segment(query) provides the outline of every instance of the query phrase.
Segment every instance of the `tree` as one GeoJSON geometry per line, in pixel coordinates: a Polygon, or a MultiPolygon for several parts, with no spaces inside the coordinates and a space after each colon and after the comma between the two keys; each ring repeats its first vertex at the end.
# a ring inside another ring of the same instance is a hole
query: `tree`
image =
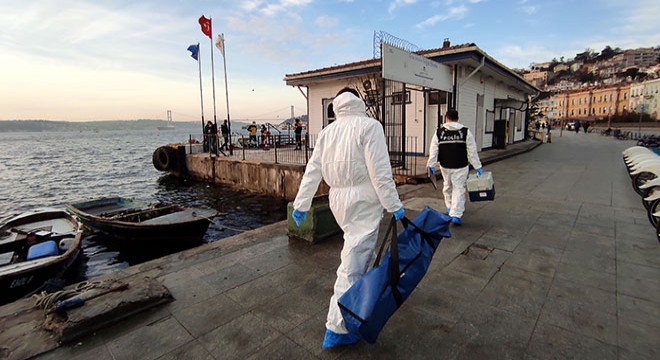
{"type": "Polygon", "coordinates": [[[613,49],[608,45],[601,51],[601,52],[599,56],[596,58],[599,60],[606,60],[611,58],[617,55],[617,51],[613,49]]]}
{"type": "Polygon", "coordinates": [[[586,48],[584,52],[576,54],[575,59],[576,61],[589,62],[596,58],[599,54],[589,48],[586,48]]]}

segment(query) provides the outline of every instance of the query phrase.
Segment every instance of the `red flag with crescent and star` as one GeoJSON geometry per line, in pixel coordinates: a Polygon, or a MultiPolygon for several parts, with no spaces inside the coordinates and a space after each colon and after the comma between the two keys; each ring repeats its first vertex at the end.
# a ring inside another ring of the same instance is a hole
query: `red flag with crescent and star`
{"type": "Polygon", "coordinates": [[[201,27],[201,31],[207,36],[211,39],[212,39],[212,24],[211,19],[207,19],[206,17],[202,15],[199,19],[198,21],[201,27]]]}

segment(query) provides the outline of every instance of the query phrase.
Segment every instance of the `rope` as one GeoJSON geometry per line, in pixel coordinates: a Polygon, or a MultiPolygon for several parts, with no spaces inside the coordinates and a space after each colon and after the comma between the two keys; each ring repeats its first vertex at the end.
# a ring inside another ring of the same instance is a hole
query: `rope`
{"type": "Polygon", "coordinates": [[[48,311],[62,301],[81,294],[91,289],[103,287],[104,283],[103,281],[92,281],[90,282],[84,281],[77,284],[73,289],[67,290],[62,290],[52,293],[47,293],[44,291],[38,294],[34,294],[35,302],[36,306],[48,311]]]}

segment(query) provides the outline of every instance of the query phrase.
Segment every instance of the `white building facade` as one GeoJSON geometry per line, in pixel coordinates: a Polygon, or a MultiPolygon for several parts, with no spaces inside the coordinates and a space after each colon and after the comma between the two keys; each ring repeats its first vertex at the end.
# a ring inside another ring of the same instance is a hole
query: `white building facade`
{"type": "MultiPolygon", "coordinates": [[[[537,95],[539,90],[510,69],[495,60],[473,44],[468,44],[421,51],[414,53],[430,60],[449,75],[440,86],[433,88],[417,85],[406,84],[382,77],[381,59],[373,59],[294,74],[285,75],[287,85],[298,87],[307,100],[309,125],[308,131],[313,136],[335,120],[331,105],[333,98],[340,89],[348,86],[358,90],[367,104],[367,113],[383,123],[388,142],[397,143],[399,137],[406,137],[405,153],[419,156],[428,154],[431,139],[448,108],[455,108],[459,114],[459,121],[474,133],[478,149],[499,148],[525,139],[527,126],[526,112],[530,98],[537,95]]],[[[395,146],[390,146],[390,154],[394,151],[395,146]]]]}

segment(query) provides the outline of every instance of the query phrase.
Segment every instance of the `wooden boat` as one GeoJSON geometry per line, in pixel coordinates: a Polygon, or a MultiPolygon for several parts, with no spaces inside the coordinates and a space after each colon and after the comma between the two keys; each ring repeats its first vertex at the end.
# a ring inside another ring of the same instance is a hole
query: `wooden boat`
{"type": "Polygon", "coordinates": [[[85,226],[99,231],[115,238],[126,240],[139,240],[147,242],[155,242],[184,241],[201,242],[212,219],[218,213],[214,210],[195,208],[186,208],[175,205],[159,206],[151,206],[147,204],[120,197],[114,197],[70,204],[66,205],[66,209],[80,220],[85,226]]]}
{"type": "Polygon", "coordinates": [[[82,224],[69,214],[62,210],[47,210],[24,213],[9,220],[0,227],[0,304],[15,300],[37,289],[48,279],[62,277],[72,267],[79,255],[82,235],[82,224]]]}

